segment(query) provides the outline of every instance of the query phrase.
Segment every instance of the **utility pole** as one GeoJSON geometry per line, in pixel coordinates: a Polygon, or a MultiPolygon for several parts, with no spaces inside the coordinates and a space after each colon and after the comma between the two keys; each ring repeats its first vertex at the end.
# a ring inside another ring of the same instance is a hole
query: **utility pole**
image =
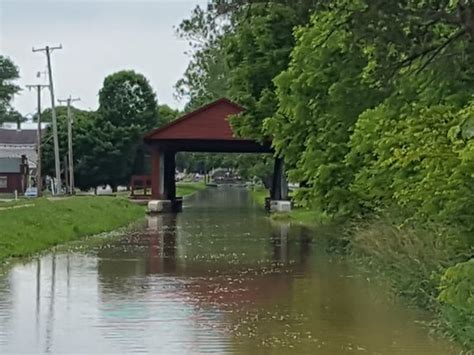
{"type": "Polygon", "coordinates": [[[69,166],[68,170],[69,174],[69,192],[71,195],[74,194],[74,172],[73,159],[72,124],[72,116],[71,103],[80,100],[80,98],[71,98],[71,95],[68,99],[58,100],[59,103],[66,102],[67,104],[67,113],[68,135],[68,160],[69,166]]]}
{"type": "Polygon", "coordinates": [[[56,186],[56,194],[61,195],[61,178],[60,165],[59,148],[58,133],[56,112],[55,105],[54,90],[51,63],[50,53],[54,50],[58,49],[62,49],[62,45],[58,46],[54,47],[47,46],[43,48],[32,49],[33,52],[45,52],[46,54],[48,70],[49,80],[49,85],[51,100],[52,119],[53,131],[54,150],[55,164],[56,186]]]}
{"type": "Polygon", "coordinates": [[[42,154],[42,149],[41,142],[42,138],[41,115],[41,90],[50,86],[46,85],[37,84],[35,85],[25,85],[30,89],[36,89],[37,93],[37,171],[36,175],[37,185],[37,197],[42,197],[42,168],[41,164],[42,154]]]}

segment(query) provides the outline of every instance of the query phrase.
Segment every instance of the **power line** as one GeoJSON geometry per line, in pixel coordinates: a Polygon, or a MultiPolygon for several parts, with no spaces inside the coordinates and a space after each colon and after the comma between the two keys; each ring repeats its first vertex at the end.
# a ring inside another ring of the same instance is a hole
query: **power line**
{"type": "Polygon", "coordinates": [[[74,175],[73,156],[72,133],[72,118],[71,103],[80,100],[80,98],[71,98],[71,96],[67,99],[62,99],[64,100],[59,99],[58,102],[60,103],[67,102],[67,112],[68,134],[68,154],[69,176],[69,192],[72,196],[74,193],[74,175]]]}
{"type": "Polygon", "coordinates": [[[41,142],[42,138],[41,117],[41,90],[50,86],[47,85],[35,84],[37,85],[26,85],[27,88],[32,89],[36,89],[37,93],[37,168],[36,176],[37,184],[37,196],[41,198],[42,192],[42,167],[41,163],[42,155],[42,151],[41,142]]]}
{"type": "Polygon", "coordinates": [[[49,86],[51,99],[52,119],[53,132],[54,148],[55,166],[56,184],[56,194],[61,194],[61,180],[59,150],[59,146],[58,133],[56,111],[55,105],[54,90],[52,73],[50,53],[57,49],[62,49],[62,45],[54,47],[47,46],[43,48],[32,49],[33,52],[45,52],[47,60],[48,73],[49,77],[49,86]]]}

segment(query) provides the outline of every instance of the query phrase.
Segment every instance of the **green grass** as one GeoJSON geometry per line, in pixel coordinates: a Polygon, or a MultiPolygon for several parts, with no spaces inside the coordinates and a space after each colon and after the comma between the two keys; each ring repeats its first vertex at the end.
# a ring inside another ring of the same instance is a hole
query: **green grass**
{"type": "MultiPolygon", "coordinates": [[[[327,216],[315,210],[299,207],[295,207],[291,212],[287,213],[274,213],[270,216],[273,220],[284,221],[288,221],[292,222],[311,226],[318,225],[330,222],[327,216]]],[[[265,203],[265,198],[269,196],[268,190],[263,188],[258,188],[251,191],[251,195],[254,200],[258,204],[263,207],[265,203]]]]}
{"type": "MultiPolygon", "coordinates": [[[[207,187],[206,186],[204,182],[179,182],[177,183],[176,184],[176,196],[180,196],[182,197],[190,195],[198,191],[203,190],[207,187]]],[[[128,198],[130,195],[130,191],[121,191],[114,194],[120,197],[128,198]]],[[[140,189],[136,189],[136,194],[142,194],[144,190],[140,189]]],[[[151,194],[151,189],[149,189],[147,193],[151,194]]]]}
{"type": "Polygon", "coordinates": [[[276,213],[272,214],[272,219],[277,220],[284,221],[288,221],[310,226],[322,225],[331,222],[329,218],[323,214],[315,210],[308,209],[299,207],[295,207],[291,212],[287,213],[276,213]]]}
{"type": "Polygon", "coordinates": [[[264,207],[265,203],[265,198],[269,196],[269,192],[267,189],[261,188],[256,188],[250,191],[250,192],[253,199],[257,204],[263,207],[264,207]]]}
{"type": "Polygon", "coordinates": [[[198,191],[203,190],[207,187],[206,186],[204,182],[195,182],[197,183],[191,182],[181,182],[176,184],[176,196],[180,196],[185,197],[183,196],[188,196],[198,191]]]}
{"type": "Polygon", "coordinates": [[[10,257],[27,256],[61,243],[74,240],[86,236],[113,230],[128,224],[144,215],[144,209],[123,199],[111,197],[75,197],[52,201],[42,198],[34,201],[35,206],[0,211],[0,261],[10,257]]]}

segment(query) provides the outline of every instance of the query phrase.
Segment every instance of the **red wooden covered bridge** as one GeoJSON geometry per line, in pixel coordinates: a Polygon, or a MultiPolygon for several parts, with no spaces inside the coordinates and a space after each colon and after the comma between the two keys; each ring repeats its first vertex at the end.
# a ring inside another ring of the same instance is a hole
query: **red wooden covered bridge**
{"type": "MultiPolygon", "coordinates": [[[[222,98],[185,115],[169,123],[146,134],[144,140],[151,150],[151,179],[152,199],[176,201],[175,174],[175,154],[182,151],[189,152],[252,153],[274,153],[270,144],[262,144],[254,140],[235,137],[228,120],[230,116],[236,115],[244,111],[242,107],[226,98],[222,98]]],[[[284,175],[283,170],[283,163],[282,159],[275,159],[275,170],[270,197],[275,200],[281,200],[286,198],[283,186],[284,175]]]]}

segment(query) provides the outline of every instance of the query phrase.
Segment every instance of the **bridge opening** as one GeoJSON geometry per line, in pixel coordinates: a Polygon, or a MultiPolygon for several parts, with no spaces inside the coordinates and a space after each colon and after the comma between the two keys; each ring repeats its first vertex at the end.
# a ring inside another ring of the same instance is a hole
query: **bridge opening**
{"type": "MultiPolygon", "coordinates": [[[[180,152],[225,153],[258,153],[275,154],[270,143],[262,143],[249,139],[235,137],[229,122],[229,117],[243,112],[244,108],[226,98],[222,98],[185,115],[180,118],[152,131],[145,135],[144,140],[149,148],[151,155],[151,199],[161,201],[170,201],[173,206],[179,205],[179,198],[176,194],[175,174],[176,170],[176,154],[180,152]]],[[[288,196],[284,171],[284,161],[280,158],[275,158],[274,169],[269,198],[276,201],[287,200],[288,196]]]]}

